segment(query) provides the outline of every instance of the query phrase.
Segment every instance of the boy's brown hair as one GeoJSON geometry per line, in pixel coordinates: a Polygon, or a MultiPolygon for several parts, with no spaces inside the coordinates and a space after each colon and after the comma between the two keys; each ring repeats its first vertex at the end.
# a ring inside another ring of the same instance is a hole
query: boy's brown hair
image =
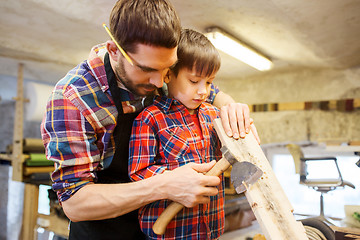
{"type": "Polygon", "coordinates": [[[177,47],[180,36],[181,27],[180,20],[174,8],[170,2],[166,0],[119,0],[114,6],[110,15],[109,23],[111,32],[122,48],[126,51],[134,53],[136,52],[136,45],[140,43],[141,44],[171,48],[177,47]]]}
{"type": "Polygon", "coordinates": [[[188,29],[181,29],[181,35],[180,40],[177,51],[178,61],[174,68],[172,70],[176,77],[178,74],[179,70],[185,68],[191,71],[194,69],[198,75],[202,75],[209,76],[215,72],[215,73],[219,70],[221,63],[221,59],[219,53],[209,40],[201,33],[194,30],[188,29]]]}

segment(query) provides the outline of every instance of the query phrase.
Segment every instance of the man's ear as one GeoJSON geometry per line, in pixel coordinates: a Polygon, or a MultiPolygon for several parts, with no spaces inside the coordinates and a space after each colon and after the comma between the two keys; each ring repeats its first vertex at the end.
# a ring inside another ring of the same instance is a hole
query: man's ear
{"type": "Polygon", "coordinates": [[[171,79],[172,71],[170,70],[169,69],[164,78],[164,81],[167,85],[169,83],[171,79]]]}
{"type": "Polygon", "coordinates": [[[119,54],[121,54],[116,45],[113,41],[109,40],[106,43],[106,47],[109,54],[109,56],[113,61],[118,62],[119,56],[119,54]]]}
{"type": "Polygon", "coordinates": [[[164,81],[166,84],[170,82],[172,79],[176,78],[176,77],[173,71],[171,70],[169,70],[166,75],[164,79],[164,81]]]}

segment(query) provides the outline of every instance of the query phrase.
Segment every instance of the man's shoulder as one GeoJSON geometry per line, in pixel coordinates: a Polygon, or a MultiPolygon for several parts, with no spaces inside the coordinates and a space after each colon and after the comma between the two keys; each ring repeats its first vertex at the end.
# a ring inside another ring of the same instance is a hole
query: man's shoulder
{"type": "Polygon", "coordinates": [[[92,48],[88,59],[82,62],[68,72],[57,84],[64,91],[69,88],[84,90],[88,89],[92,90],[96,90],[97,87],[101,88],[106,88],[107,83],[105,69],[101,56],[98,56],[98,54],[102,54],[106,49],[103,44],[99,44],[92,48]]]}
{"type": "Polygon", "coordinates": [[[81,79],[88,71],[88,69],[86,69],[86,65],[85,60],[78,65],[66,73],[66,75],[61,79],[57,82],[56,86],[64,86],[66,87],[73,84],[78,84],[81,79]]]}
{"type": "Polygon", "coordinates": [[[87,61],[84,61],[77,66],[71,70],[56,84],[56,88],[54,89],[60,90],[63,94],[76,93],[86,92],[91,91],[95,91],[100,90],[101,87],[89,68],[86,62],[87,61]]]}
{"type": "Polygon", "coordinates": [[[67,75],[56,84],[55,89],[53,93],[53,100],[59,100],[66,99],[71,102],[74,106],[82,112],[86,111],[86,115],[91,115],[88,110],[91,109],[102,116],[108,115],[110,113],[115,115],[116,109],[109,97],[105,92],[107,89],[105,85],[101,85],[87,65],[86,61],[85,61],[67,73],[67,75]]]}

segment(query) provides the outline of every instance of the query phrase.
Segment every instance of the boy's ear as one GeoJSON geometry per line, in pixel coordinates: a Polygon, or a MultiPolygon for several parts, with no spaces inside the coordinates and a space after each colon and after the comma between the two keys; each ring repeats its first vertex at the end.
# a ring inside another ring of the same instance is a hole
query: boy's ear
{"type": "Polygon", "coordinates": [[[117,62],[118,60],[119,55],[117,55],[121,53],[120,52],[117,47],[115,43],[113,41],[109,40],[106,43],[106,47],[109,54],[109,56],[113,61],[117,62]]]}

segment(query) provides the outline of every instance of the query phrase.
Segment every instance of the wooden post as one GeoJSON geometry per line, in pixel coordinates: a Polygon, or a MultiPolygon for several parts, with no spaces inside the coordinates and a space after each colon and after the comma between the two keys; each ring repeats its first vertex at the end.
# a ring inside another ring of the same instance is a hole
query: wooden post
{"type": "Polygon", "coordinates": [[[248,186],[245,195],[265,236],[267,240],[308,240],[305,230],[301,222],[297,222],[292,214],[293,209],[274,173],[267,159],[252,133],[248,134],[245,138],[236,140],[227,136],[222,126],[220,119],[215,119],[214,124],[215,128],[223,146],[225,145],[237,159],[239,161],[247,161],[253,163],[263,171],[263,176],[255,184],[248,186]]]}
{"type": "Polygon", "coordinates": [[[39,191],[39,187],[38,185],[30,184],[25,184],[24,201],[23,218],[20,239],[25,240],[31,240],[38,239],[34,237],[37,236],[35,228],[37,223],[36,223],[38,215],[38,205],[39,191]]]}
{"type": "Polygon", "coordinates": [[[12,179],[16,181],[23,181],[23,164],[24,160],[22,155],[23,153],[23,105],[24,101],[23,96],[24,96],[23,91],[24,93],[23,86],[23,69],[24,65],[21,63],[19,63],[18,71],[17,86],[17,94],[15,106],[14,125],[13,138],[13,142],[12,163],[11,163],[13,170],[12,179]]]}

